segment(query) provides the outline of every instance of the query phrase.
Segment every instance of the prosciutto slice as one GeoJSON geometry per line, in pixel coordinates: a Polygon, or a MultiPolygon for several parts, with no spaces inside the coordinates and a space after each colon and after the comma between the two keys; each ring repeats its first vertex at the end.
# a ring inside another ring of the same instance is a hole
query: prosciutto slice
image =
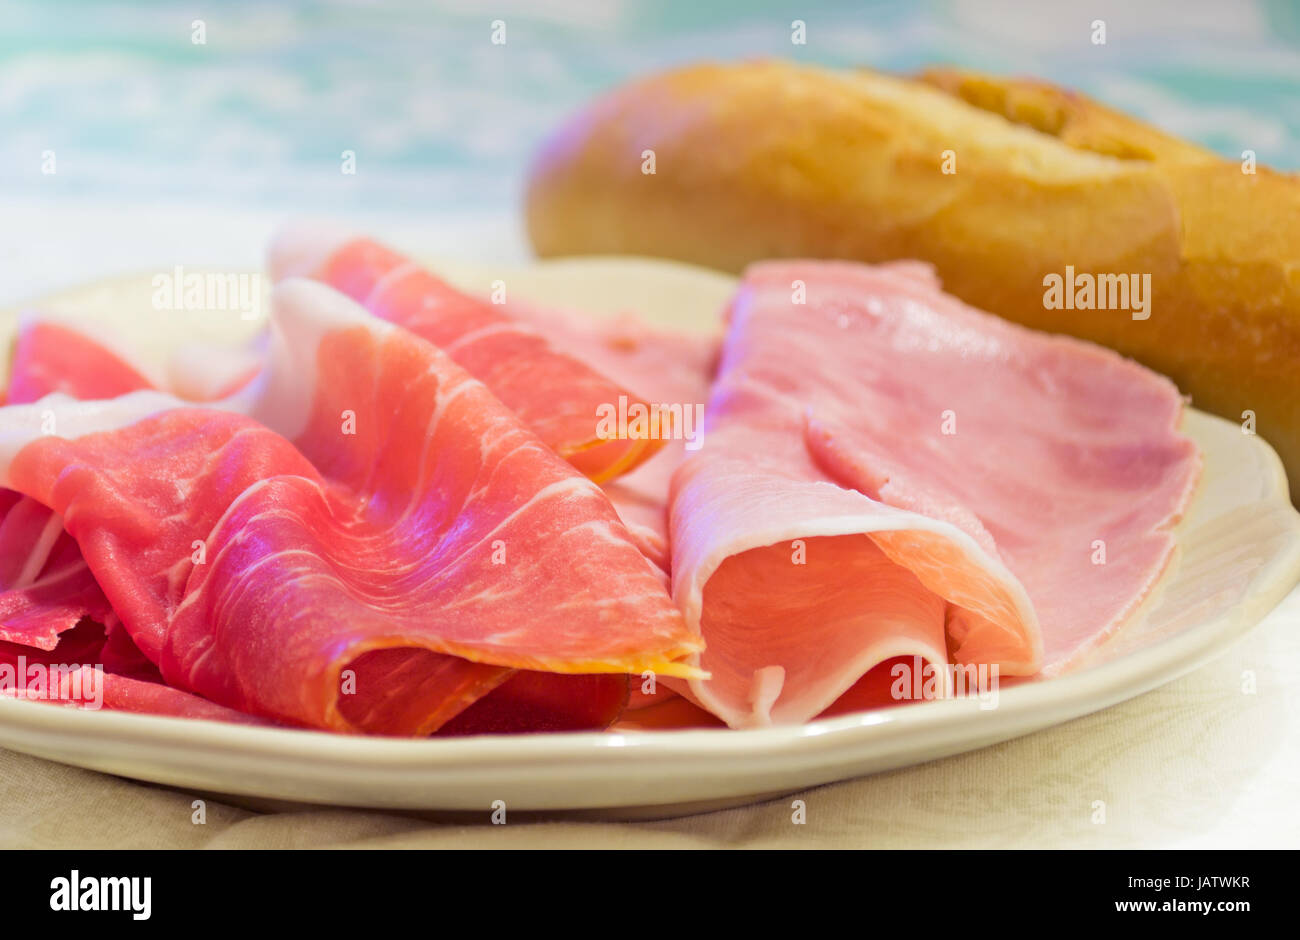
{"type": "Polygon", "coordinates": [[[245,724],[265,725],[273,722],[212,703],[198,696],[165,685],[150,672],[132,673],[133,662],[122,661],[117,648],[125,634],[105,631],[103,625],[85,620],[61,636],[57,645],[49,650],[36,649],[20,644],[0,641],[0,696],[82,708],[112,710],[181,718],[214,720],[245,724]]]}
{"type": "Polygon", "coordinates": [[[67,318],[56,320],[31,311],[23,316],[11,361],[6,404],[30,403],[56,391],[83,400],[111,399],[137,390],[163,390],[189,401],[212,401],[227,397],[246,385],[260,369],[261,351],[253,348],[215,348],[209,345],[190,345],[176,351],[164,377],[149,376],[150,371],[96,336],[96,324],[67,318]]]}
{"type": "Polygon", "coordinates": [[[642,557],[600,490],[555,456],[480,384],[431,345],[370,317],[345,298],[319,285],[300,282],[279,288],[268,369],[225,407],[254,416],[188,406],[161,394],[140,392],[108,402],[79,403],[57,397],[0,412],[0,481],[59,513],[131,636],[171,685],[240,711],[293,723],[349,731],[416,734],[432,732],[525,669],[570,674],[606,673],[625,690],[625,674],[650,669],[665,675],[699,675],[676,661],[701,645],[686,629],[653,567],[642,557]],[[57,431],[42,434],[41,417],[53,413],[57,431]]]}
{"type": "Polygon", "coordinates": [[[82,330],[54,322],[41,321],[29,315],[21,325],[12,360],[6,402],[12,404],[33,402],[53,392],[60,392],[84,399],[107,399],[138,390],[153,388],[155,384],[133,365],[82,330]]]}
{"type": "Polygon", "coordinates": [[[634,399],[623,386],[558,350],[541,335],[487,301],[460,292],[405,257],[372,240],[328,231],[288,229],[278,237],[270,252],[271,273],[278,280],[291,275],[309,275],[345,293],[379,317],[399,325],[438,346],[483,383],[551,448],[595,481],[606,481],[627,472],[657,452],[663,441],[650,438],[601,436],[598,419],[600,408],[618,404],[620,397],[634,399]]]}
{"type": "MultiPolygon", "coordinates": [[[[507,306],[508,313],[538,330],[558,348],[604,375],[617,376],[641,399],[656,405],[681,408],[687,417],[704,408],[721,338],[712,332],[692,333],[654,328],[630,313],[602,321],[584,313],[513,302],[507,306]]],[[[702,446],[702,426],[691,425],[666,443],[661,451],[630,472],[603,485],[606,492],[645,554],[666,571],[670,570],[668,527],[668,495],[672,475],[690,448],[702,446]],[[688,429],[695,441],[687,441],[688,429]]]]}
{"type": "MultiPolygon", "coordinates": [[[[123,628],[86,563],[75,540],[65,532],[60,518],[46,506],[10,490],[0,491],[0,639],[51,652],[60,641],[60,635],[88,617],[105,631],[104,644],[99,651],[100,663],[113,674],[129,673],[148,679],[160,679],[156,668],[141,654],[123,628]]],[[[36,401],[53,392],[79,399],[105,399],[155,387],[155,380],[96,336],[93,325],[56,321],[29,311],[22,319],[10,369],[6,400],[12,404],[36,401]]],[[[220,381],[232,384],[228,375],[220,381]]]]}
{"type": "MultiPolygon", "coordinates": [[[[87,617],[102,625],[112,624],[119,639],[113,648],[122,650],[121,629],[74,539],[64,531],[61,518],[47,507],[12,490],[0,489],[0,640],[42,651],[55,650],[61,636],[87,617]]],[[[32,402],[56,390],[78,398],[113,397],[150,386],[149,380],[117,354],[82,331],[55,323],[46,323],[27,314],[21,326],[12,361],[6,399],[10,403],[32,402]]],[[[139,664],[136,655],[126,654],[131,663],[139,664]]]]}
{"type": "Polygon", "coordinates": [[[87,617],[105,624],[112,610],[83,558],[76,543],[63,529],[61,520],[46,507],[11,490],[0,490],[0,632],[0,640],[21,644],[43,650],[52,650],[59,641],[59,636],[87,617]]]}
{"type": "MultiPolygon", "coordinates": [[[[155,665],[141,653],[116,615],[72,537],[65,531],[59,516],[32,498],[4,489],[0,495],[0,694],[75,706],[252,723],[262,721],[166,686],[155,665]]],[[[22,326],[10,371],[9,402],[33,401],[55,391],[78,397],[114,396],[150,386],[149,380],[128,362],[80,329],[27,317],[22,326]]]]}
{"type": "MultiPolygon", "coordinates": [[[[75,544],[56,515],[34,500],[5,489],[0,492],[0,592],[0,639],[10,639],[23,661],[40,661],[34,654],[64,649],[62,664],[72,650],[85,655],[87,644],[64,641],[60,635],[91,618],[106,635],[94,652],[103,707],[187,717],[226,718],[240,713],[211,704],[163,685],[159,670],[136,646],[112,610],[75,544]],[[159,684],[157,689],[141,684],[137,680],[159,684]],[[59,547],[47,565],[52,545],[59,547]]],[[[492,682],[472,689],[471,702],[485,688],[502,683],[438,734],[462,734],[600,728],[612,722],[627,704],[627,682],[617,675],[571,676],[525,671],[492,670],[492,682]]],[[[29,401],[57,391],[81,399],[111,397],[154,386],[154,382],[94,335],[94,325],[49,321],[32,312],[24,317],[10,375],[11,401],[29,401]]],[[[169,390],[189,400],[210,401],[243,387],[260,368],[250,360],[256,349],[184,348],[171,363],[169,390]]],[[[364,727],[404,691],[400,681],[386,686],[378,662],[410,666],[413,657],[399,654],[368,654],[365,663],[373,681],[344,703],[364,727]]],[[[75,682],[66,678],[61,689],[54,683],[43,697],[78,705],[75,682]]],[[[453,711],[464,704],[453,696],[453,711]]]]}
{"type": "Polygon", "coordinates": [[[1177,431],[1183,402],[1170,382],[1108,351],[1078,341],[1035,333],[979,312],[942,293],[923,270],[824,262],[775,262],[751,266],[736,297],[708,413],[706,445],[675,473],[671,508],[674,598],[709,646],[693,659],[713,677],[689,683],[690,696],[735,727],[806,720],[832,705],[872,667],[895,657],[998,667],[1001,675],[1051,674],[1103,638],[1149,591],[1174,550],[1169,529],[1180,516],[1200,471],[1196,446],[1177,431]]]}

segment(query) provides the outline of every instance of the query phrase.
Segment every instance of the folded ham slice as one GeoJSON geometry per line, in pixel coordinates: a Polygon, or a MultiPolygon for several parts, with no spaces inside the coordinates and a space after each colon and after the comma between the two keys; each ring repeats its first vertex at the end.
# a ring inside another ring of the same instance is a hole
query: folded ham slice
{"type": "Polygon", "coordinates": [[[162,394],[140,392],[108,402],[80,403],[57,396],[0,412],[0,482],[58,511],[130,634],[171,685],[244,712],[313,727],[400,734],[431,733],[498,686],[526,702],[538,697],[515,680],[519,670],[609,674],[608,721],[622,704],[627,672],[699,675],[675,660],[699,647],[662,587],[661,577],[637,549],[600,490],[555,456],[482,386],[433,346],[376,320],[328,288],[300,281],[278,290],[269,366],[255,382],[221,407],[255,416],[188,407],[162,394]]]}
{"type": "MultiPolygon", "coordinates": [[[[8,489],[0,489],[0,639],[31,650],[53,651],[63,635],[87,618],[98,624],[105,644],[98,652],[101,664],[106,652],[112,664],[137,673],[151,671],[122,628],[74,540],[65,530],[58,515],[37,501],[8,489]]],[[[151,386],[150,380],[123,358],[83,330],[26,314],[22,321],[11,364],[6,401],[13,404],[34,401],[56,391],[78,398],[114,397],[151,386]]]]}
{"type": "MultiPolygon", "coordinates": [[[[62,633],[87,618],[106,631],[98,662],[114,676],[126,675],[161,681],[156,668],[136,647],[109,604],[72,537],[65,532],[60,517],[36,501],[9,490],[0,490],[0,629],[0,638],[43,651],[54,650],[62,633]]],[[[9,404],[28,403],[56,392],[81,400],[109,399],[135,391],[157,388],[158,380],[147,376],[148,370],[131,362],[129,356],[110,348],[111,341],[98,335],[95,323],[47,318],[35,310],[23,314],[10,368],[6,400],[9,404]]],[[[217,399],[218,393],[190,396],[199,386],[196,376],[214,380],[226,395],[251,379],[249,350],[216,353],[209,349],[201,368],[187,362],[183,381],[170,383],[168,390],[187,398],[217,399]]],[[[130,701],[172,702],[171,697],[134,695],[130,701]]]]}
{"type": "MultiPolygon", "coordinates": [[[[0,490],[0,675],[0,694],[85,707],[262,724],[260,720],[166,686],[156,666],[139,650],[109,604],[74,539],[65,530],[59,515],[35,500],[8,489],[0,490]],[[36,663],[47,680],[38,685],[25,673],[36,663]],[[86,700],[89,689],[98,689],[94,702],[86,700]]],[[[144,374],[88,333],[68,325],[43,321],[29,314],[21,326],[11,368],[7,400],[11,403],[34,401],[56,391],[78,398],[112,397],[152,386],[144,374]]]]}
{"type": "MultiPolygon", "coordinates": [[[[219,718],[240,713],[213,705],[208,710],[193,704],[204,700],[163,686],[155,690],[136,681],[163,683],[157,668],[136,646],[109,605],[73,539],[64,533],[58,516],[35,501],[7,490],[0,492],[5,521],[0,530],[0,639],[8,638],[32,660],[48,651],[70,647],[60,634],[90,619],[107,635],[94,653],[104,693],[100,707],[193,717],[219,718]]],[[[467,698],[449,694],[450,712],[475,702],[438,734],[460,734],[600,728],[614,720],[626,705],[628,683],[618,675],[568,676],[550,673],[492,669],[489,683],[473,685],[467,698]]],[[[81,399],[114,397],[158,384],[97,336],[94,324],[45,319],[33,311],[24,316],[10,372],[10,401],[29,401],[57,391],[81,399]]],[[[243,349],[184,348],[171,361],[166,390],[192,401],[211,401],[245,386],[259,368],[261,342],[243,349]]],[[[368,728],[404,694],[403,683],[382,672],[386,667],[405,675],[421,667],[419,659],[399,650],[367,655],[361,660],[369,678],[366,690],[342,701],[356,725],[368,728]]],[[[449,658],[443,665],[455,671],[470,668],[449,658]]],[[[74,646],[84,655],[85,643],[74,646]]]]}
{"type": "Polygon", "coordinates": [[[459,292],[411,260],[374,241],[317,227],[309,230],[289,228],[279,235],[271,248],[269,265],[276,280],[293,275],[309,275],[345,293],[377,316],[401,326],[436,345],[482,382],[549,446],[598,483],[621,476],[651,456],[663,445],[661,439],[600,436],[598,409],[619,403],[620,396],[635,399],[623,386],[555,348],[545,337],[504,313],[499,305],[459,292]]]}
{"type": "Polygon", "coordinates": [[[1170,382],[1110,352],[1073,340],[1037,334],[975,310],[942,293],[921,269],[824,262],[777,262],[751,266],[736,297],[708,413],[704,448],[676,471],[671,507],[674,598],[708,647],[694,659],[713,678],[689,683],[692,697],[735,727],[807,720],[833,704],[873,666],[893,657],[919,657],[927,663],[995,666],[1006,676],[1058,671],[1108,633],[1149,591],[1173,552],[1170,528],[1180,516],[1200,471],[1195,445],[1176,431],[1183,402],[1170,382]]]}

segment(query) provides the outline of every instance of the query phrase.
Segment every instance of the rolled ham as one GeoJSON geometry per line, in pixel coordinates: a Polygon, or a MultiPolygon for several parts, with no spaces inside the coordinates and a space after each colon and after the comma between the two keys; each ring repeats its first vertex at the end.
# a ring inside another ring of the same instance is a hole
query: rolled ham
{"type": "Polygon", "coordinates": [[[1107,635],[1148,593],[1174,551],[1170,529],[1182,513],[1199,474],[1199,453],[1178,428],[1183,402],[1172,383],[1115,354],[1076,340],[1037,334],[978,311],[943,293],[922,268],[802,261],[751,266],[732,305],[724,349],[708,407],[704,448],[686,459],[674,478],[671,511],[673,593],[689,624],[708,644],[691,660],[713,676],[689,683],[688,695],[735,727],[806,721],[831,705],[873,667],[893,657],[915,657],[933,666],[993,667],[1004,677],[1058,672],[1107,635]]]}

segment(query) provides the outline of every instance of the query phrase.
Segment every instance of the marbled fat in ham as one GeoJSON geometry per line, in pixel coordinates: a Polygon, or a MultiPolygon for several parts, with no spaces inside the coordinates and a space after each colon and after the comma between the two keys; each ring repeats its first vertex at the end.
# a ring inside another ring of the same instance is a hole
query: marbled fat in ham
{"type": "Polygon", "coordinates": [[[621,383],[595,371],[555,348],[545,337],[486,300],[456,290],[419,265],[375,241],[318,229],[308,232],[287,228],[272,246],[270,265],[276,279],[295,274],[311,276],[345,293],[379,317],[399,325],[441,348],[468,372],[478,378],[545,443],[598,483],[620,476],[646,460],[663,445],[653,438],[601,437],[597,420],[598,409],[631,395],[621,383]]]}
{"type": "Polygon", "coordinates": [[[407,734],[431,732],[521,671],[610,674],[610,689],[624,688],[627,672],[694,673],[672,661],[700,645],[687,632],[652,566],[641,555],[598,488],[557,457],[483,388],[435,347],[377,320],[329,289],[301,281],[277,292],[277,331],[266,374],[224,407],[257,415],[185,407],[166,396],[140,392],[102,404],[55,398],[3,412],[3,482],[59,512],[131,636],[172,685],[248,713],[310,726],[407,734]],[[339,696],[349,666],[361,694],[339,696]],[[39,417],[54,412],[58,432],[41,434],[39,417]]]}

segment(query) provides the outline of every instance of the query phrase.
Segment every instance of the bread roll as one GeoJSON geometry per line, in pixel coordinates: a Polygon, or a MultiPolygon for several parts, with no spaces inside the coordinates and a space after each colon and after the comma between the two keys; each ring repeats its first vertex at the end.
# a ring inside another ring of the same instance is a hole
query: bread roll
{"type": "Polygon", "coordinates": [[[539,256],[610,253],[662,256],[736,272],[756,259],[787,256],[852,258],[871,262],[918,257],[935,265],[948,291],[979,307],[1039,329],[1067,333],[1108,345],[1172,377],[1198,407],[1247,423],[1274,445],[1293,476],[1300,479],[1300,179],[1261,168],[1253,173],[1078,95],[1037,81],[1005,80],[952,69],[933,69],[912,80],[865,71],[839,71],[775,62],[696,66],[658,74],[618,89],[566,122],[543,147],[532,167],[527,194],[527,227],[539,256]],[[1048,275],[1151,275],[1145,320],[1132,309],[1060,309],[1047,305],[1048,275]]]}

